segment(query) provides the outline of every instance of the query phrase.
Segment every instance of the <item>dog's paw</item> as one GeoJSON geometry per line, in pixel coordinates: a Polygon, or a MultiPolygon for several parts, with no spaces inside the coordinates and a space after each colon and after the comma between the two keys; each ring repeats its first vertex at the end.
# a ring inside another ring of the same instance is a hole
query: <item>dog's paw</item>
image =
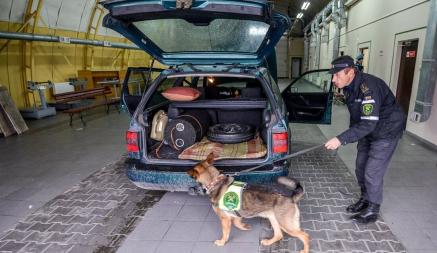
{"type": "Polygon", "coordinates": [[[214,243],[215,245],[220,246],[224,246],[226,242],[227,241],[221,240],[216,240],[214,243]]]}
{"type": "Polygon", "coordinates": [[[266,246],[268,246],[272,244],[272,241],[268,239],[265,239],[261,240],[261,245],[266,246]]]}
{"type": "Polygon", "coordinates": [[[251,230],[251,225],[249,224],[242,223],[240,229],[243,230],[251,230]]]}

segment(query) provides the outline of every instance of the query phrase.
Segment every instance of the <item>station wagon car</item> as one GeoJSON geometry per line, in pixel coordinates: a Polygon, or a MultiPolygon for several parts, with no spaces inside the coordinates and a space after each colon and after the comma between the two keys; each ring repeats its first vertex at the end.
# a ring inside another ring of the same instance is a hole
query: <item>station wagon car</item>
{"type": "Polygon", "coordinates": [[[128,156],[126,163],[126,174],[133,183],[142,188],[175,191],[186,191],[196,183],[185,173],[212,150],[217,154],[215,166],[225,174],[235,173],[262,164],[266,165],[256,170],[239,174],[237,180],[255,183],[268,183],[288,174],[289,161],[273,162],[290,153],[290,133],[289,122],[330,123],[332,98],[332,77],[327,70],[312,71],[305,73],[281,92],[276,80],[276,62],[270,60],[275,54],[275,46],[290,26],[290,18],[273,10],[269,2],[264,0],[241,1],[219,0],[205,0],[193,1],[192,6],[178,5],[179,1],[123,0],[107,0],[103,4],[109,11],[104,20],[104,25],[120,33],[163,64],[169,65],[140,92],[134,82],[144,80],[144,76],[150,75],[148,68],[129,68],[123,86],[123,102],[132,116],[126,136],[128,156]],[[198,91],[197,96],[189,101],[173,99],[166,96],[166,92],[176,88],[198,91]],[[162,116],[166,118],[166,127],[160,139],[155,136],[156,119],[162,116]],[[216,129],[224,130],[225,142],[215,143],[209,134],[216,129]],[[247,141],[241,141],[241,134],[247,134],[241,126],[249,126],[253,134],[247,141]]]}

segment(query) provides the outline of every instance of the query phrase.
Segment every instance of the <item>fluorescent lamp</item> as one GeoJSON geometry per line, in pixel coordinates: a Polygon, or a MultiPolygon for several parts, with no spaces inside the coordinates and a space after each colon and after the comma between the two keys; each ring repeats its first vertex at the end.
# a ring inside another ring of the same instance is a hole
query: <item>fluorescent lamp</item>
{"type": "Polygon", "coordinates": [[[303,13],[298,13],[296,17],[298,19],[302,18],[303,17],[303,13]]]}
{"type": "Polygon", "coordinates": [[[306,2],[304,2],[301,8],[303,10],[307,10],[310,4],[310,2],[308,1],[306,2]]]}

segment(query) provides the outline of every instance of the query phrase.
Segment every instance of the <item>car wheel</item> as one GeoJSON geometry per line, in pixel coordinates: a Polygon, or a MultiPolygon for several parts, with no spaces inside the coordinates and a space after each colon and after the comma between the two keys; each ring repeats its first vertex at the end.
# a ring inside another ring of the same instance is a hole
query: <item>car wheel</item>
{"type": "Polygon", "coordinates": [[[221,124],[217,124],[210,127],[208,131],[207,138],[211,141],[215,142],[228,144],[245,142],[254,138],[255,132],[254,128],[249,125],[230,123],[225,123],[221,124]]]}

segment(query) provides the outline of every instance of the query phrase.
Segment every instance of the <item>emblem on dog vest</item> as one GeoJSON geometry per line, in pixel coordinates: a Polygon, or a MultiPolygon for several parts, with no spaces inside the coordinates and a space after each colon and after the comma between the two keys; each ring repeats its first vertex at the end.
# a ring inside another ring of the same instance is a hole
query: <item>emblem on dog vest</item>
{"type": "Polygon", "coordinates": [[[226,192],[224,193],[220,199],[219,204],[219,208],[225,211],[239,211],[241,207],[241,196],[244,189],[246,185],[246,183],[237,181],[234,181],[228,188],[226,192]]]}

